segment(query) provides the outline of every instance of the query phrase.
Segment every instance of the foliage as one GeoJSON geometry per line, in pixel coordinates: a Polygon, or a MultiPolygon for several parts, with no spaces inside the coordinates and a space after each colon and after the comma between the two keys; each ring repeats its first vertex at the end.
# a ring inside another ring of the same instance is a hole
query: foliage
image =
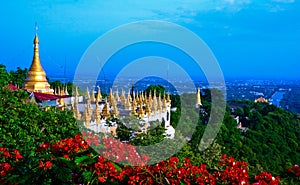
{"type": "Polygon", "coordinates": [[[12,92],[5,89],[0,89],[0,126],[0,140],[3,146],[10,148],[17,146],[22,151],[32,151],[32,145],[40,144],[46,140],[50,142],[56,141],[62,138],[70,137],[78,133],[78,129],[74,119],[71,111],[58,111],[54,106],[48,111],[44,111],[38,108],[35,104],[31,103],[28,99],[29,95],[25,91],[21,90],[12,92]]]}
{"type": "Polygon", "coordinates": [[[244,126],[248,127],[247,132],[240,132],[236,127],[237,123],[232,122],[228,114],[224,119],[225,120],[218,137],[219,137],[218,142],[226,149],[222,151],[234,156],[240,160],[246,160],[249,164],[251,174],[257,174],[263,170],[278,175],[285,169],[292,165],[292,164],[299,163],[300,155],[298,151],[300,151],[300,147],[297,141],[300,141],[300,123],[295,114],[265,103],[250,103],[244,102],[244,104],[241,108],[235,109],[240,112],[240,120],[244,126]]]}
{"type": "Polygon", "coordinates": [[[152,85],[148,86],[146,90],[145,90],[147,94],[150,94],[150,91],[153,96],[154,94],[153,95],[154,91],[156,92],[155,96],[159,96],[159,94],[160,94],[162,98],[165,93],[166,93],[165,91],[165,87],[164,87],[161,85],[152,85]]]}
{"type": "Polygon", "coordinates": [[[2,64],[0,64],[0,88],[2,88],[7,85],[9,84],[10,80],[10,75],[7,71],[6,68],[7,67],[2,64]]]}
{"type": "Polygon", "coordinates": [[[9,72],[10,76],[10,81],[15,85],[21,88],[23,85],[27,76],[28,70],[27,68],[23,69],[22,69],[19,67],[18,66],[16,71],[11,71],[9,72]]]}

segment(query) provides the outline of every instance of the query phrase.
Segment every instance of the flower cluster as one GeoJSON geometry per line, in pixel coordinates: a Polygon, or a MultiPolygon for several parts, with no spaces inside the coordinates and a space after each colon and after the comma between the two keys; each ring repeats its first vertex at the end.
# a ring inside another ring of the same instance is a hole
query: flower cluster
{"type": "MultiPolygon", "coordinates": [[[[222,154],[219,164],[221,170],[211,170],[207,169],[205,164],[193,165],[189,158],[181,159],[175,157],[171,157],[154,165],[146,165],[149,159],[149,156],[137,154],[136,147],[126,143],[120,142],[112,138],[103,138],[100,143],[98,136],[91,133],[85,133],[84,136],[78,134],[75,137],[61,140],[52,144],[46,143],[39,145],[37,149],[40,158],[36,165],[43,175],[41,179],[45,177],[53,179],[53,174],[55,174],[63,167],[63,176],[69,177],[64,181],[57,181],[64,183],[81,184],[86,182],[90,182],[122,184],[172,184],[176,185],[183,184],[192,185],[190,184],[210,185],[223,184],[246,185],[250,185],[250,181],[255,180],[254,185],[279,185],[279,177],[275,177],[264,171],[251,180],[248,174],[248,163],[237,161],[232,157],[228,157],[222,154]],[[89,148],[89,144],[93,144],[100,147],[103,155],[99,156],[89,148]],[[71,173],[68,176],[65,172],[71,173]]],[[[12,152],[0,147],[0,172],[0,184],[7,183],[1,177],[6,175],[15,169],[11,165],[9,160],[19,161],[22,157],[17,149],[12,152]]],[[[299,175],[299,166],[295,165],[287,171],[299,175]]]]}
{"type": "Polygon", "coordinates": [[[47,162],[41,161],[40,160],[39,167],[39,168],[43,168],[45,172],[46,171],[49,169],[51,169],[52,166],[52,162],[50,161],[45,161],[47,162]]]}
{"type": "Polygon", "coordinates": [[[287,172],[290,173],[294,173],[296,177],[300,177],[300,170],[299,165],[296,164],[290,168],[287,169],[287,172]]]}
{"type": "Polygon", "coordinates": [[[102,156],[99,156],[98,160],[95,164],[94,166],[95,168],[95,173],[97,174],[98,178],[98,180],[102,183],[107,181],[108,180],[114,182],[112,181],[117,181],[119,182],[123,180],[124,171],[120,171],[122,170],[116,168],[116,165],[111,162],[107,160],[102,156]]]}
{"type": "Polygon", "coordinates": [[[56,142],[49,147],[52,149],[53,149],[55,154],[61,156],[65,156],[72,153],[77,153],[81,151],[85,150],[89,148],[89,144],[84,140],[82,138],[80,134],[76,134],[75,137],[67,139],[59,140],[61,141],[56,142]]]}
{"type": "Polygon", "coordinates": [[[236,160],[232,157],[226,157],[226,154],[225,154],[223,155],[222,155],[219,165],[225,167],[225,170],[221,171],[215,172],[215,176],[216,176],[218,180],[220,180],[229,184],[241,184],[241,185],[245,184],[249,184],[248,177],[249,179],[248,170],[248,164],[245,162],[244,162],[234,161],[236,160]]]}
{"type": "Polygon", "coordinates": [[[10,159],[14,161],[18,161],[18,160],[23,158],[20,154],[19,150],[15,149],[12,151],[14,152],[12,152],[7,149],[3,147],[0,147],[0,158],[4,159],[7,158],[5,159],[10,159]]]}
{"type": "Polygon", "coordinates": [[[83,140],[81,135],[79,133],[72,138],[63,139],[59,141],[52,144],[48,143],[44,143],[42,144],[37,147],[37,151],[40,152],[47,150],[52,150],[55,155],[58,156],[62,156],[66,158],[68,158],[68,155],[73,153],[77,153],[81,151],[83,151],[89,148],[89,143],[88,145],[87,141],[83,140]]]}
{"type": "Polygon", "coordinates": [[[183,162],[179,162],[179,159],[175,157],[171,157],[170,159],[160,162],[154,165],[149,166],[135,167],[130,167],[128,166],[124,167],[125,174],[128,178],[128,184],[154,184],[152,183],[159,184],[179,184],[183,183],[188,184],[211,184],[211,185],[215,184],[215,177],[208,172],[204,163],[199,166],[193,166],[188,158],[183,162]]]}
{"type": "MultiPolygon", "coordinates": [[[[101,183],[107,183],[114,182],[122,184],[178,184],[208,184],[212,185],[221,183],[224,184],[249,185],[248,164],[245,162],[236,161],[234,158],[223,155],[219,163],[223,170],[210,172],[209,171],[204,163],[198,166],[192,165],[189,159],[187,158],[182,161],[175,157],[171,157],[167,160],[162,161],[154,165],[146,165],[150,157],[143,155],[137,154],[136,147],[126,143],[121,142],[113,138],[103,138],[100,143],[98,136],[91,133],[85,133],[83,136],[77,135],[73,138],[60,140],[60,141],[50,145],[46,143],[39,146],[39,150],[46,148],[50,148],[54,154],[73,160],[75,158],[68,158],[68,155],[84,151],[92,144],[96,145],[101,145],[103,156],[99,156],[95,163],[87,165],[78,164],[81,168],[95,173],[97,180],[101,183]],[[121,163],[123,165],[119,166],[113,162],[121,163]]],[[[279,178],[272,177],[272,175],[263,171],[262,173],[255,177],[258,185],[267,184],[275,185],[279,183],[279,178]]],[[[51,168],[52,163],[49,161],[45,162],[40,162],[40,167],[46,170],[51,168]]],[[[76,175],[76,181],[78,182],[79,174],[73,172],[71,173],[76,175]]]]}
{"type": "Polygon", "coordinates": [[[141,156],[136,150],[136,146],[130,145],[131,144],[121,142],[113,138],[109,137],[108,138],[104,138],[101,143],[102,143],[104,148],[103,155],[106,158],[115,162],[125,164],[136,166],[142,166],[146,164],[148,162],[149,158],[148,156],[144,155],[141,156]]]}
{"type": "Polygon", "coordinates": [[[263,172],[259,174],[260,175],[255,176],[255,180],[259,182],[257,182],[252,185],[278,185],[280,180],[279,177],[273,177],[270,173],[266,172],[263,172]]]}
{"type": "Polygon", "coordinates": [[[13,151],[9,151],[7,148],[1,147],[0,148],[0,184],[4,184],[6,181],[2,178],[8,175],[13,169],[12,164],[15,162],[17,162],[24,157],[20,154],[19,150],[15,149],[13,151]]]}

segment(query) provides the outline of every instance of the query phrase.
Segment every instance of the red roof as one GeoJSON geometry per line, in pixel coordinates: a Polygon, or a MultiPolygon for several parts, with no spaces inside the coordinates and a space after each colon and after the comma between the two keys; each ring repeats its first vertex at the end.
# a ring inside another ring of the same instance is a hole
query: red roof
{"type": "Polygon", "coordinates": [[[14,85],[11,83],[3,88],[8,89],[12,91],[19,90],[19,88],[18,88],[14,85]]]}
{"type": "Polygon", "coordinates": [[[62,98],[67,98],[71,96],[66,95],[62,96],[58,95],[48,94],[43,93],[33,92],[35,99],[39,101],[52,100],[54,100],[62,98]]]}

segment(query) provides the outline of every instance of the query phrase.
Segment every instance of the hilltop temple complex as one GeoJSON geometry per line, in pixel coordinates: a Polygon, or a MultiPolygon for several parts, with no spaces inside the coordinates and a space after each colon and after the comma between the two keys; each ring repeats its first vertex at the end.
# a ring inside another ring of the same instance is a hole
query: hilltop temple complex
{"type": "MultiPolygon", "coordinates": [[[[147,130],[152,122],[163,122],[166,130],[165,136],[169,138],[174,138],[175,130],[171,125],[170,121],[171,111],[171,104],[170,93],[156,96],[156,91],[147,94],[144,92],[139,93],[132,90],[127,93],[122,89],[121,94],[119,94],[118,89],[115,93],[111,88],[109,95],[105,98],[103,98],[99,86],[96,95],[94,89],[90,93],[88,89],[86,90],[85,97],[79,96],[77,87],[73,96],[69,95],[67,88],[63,89],[51,89],[46,77],[46,74],[41,64],[39,54],[39,41],[37,31],[34,38],[34,51],[32,63],[28,72],[28,75],[23,86],[23,89],[32,94],[35,98],[43,107],[56,106],[62,109],[68,108],[73,110],[74,119],[81,120],[86,127],[96,132],[109,133],[116,135],[117,124],[113,122],[106,124],[113,118],[123,119],[129,117],[139,120],[141,127],[135,132],[147,133],[147,130]]],[[[197,98],[195,103],[198,108],[202,105],[201,99],[200,88],[197,89],[197,98]]]]}
{"type": "Polygon", "coordinates": [[[116,135],[116,131],[117,125],[113,123],[109,126],[107,126],[107,121],[110,117],[119,118],[124,118],[130,116],[135,116],[141,119],[139,121],[145,124],[140,128],[141,132],[146,133],[150,123],[154,121],[164,122],[166,130],[166,137],[173,138],[175,133],[175,129],[171,126],[170,121],[170,116],[171,102],[169,93],[167,96],[161,97],[161,95],[157,96],[155,90],[152,96],[151,92],[147,95],[146,93],[129,93],[126,95],[123,89],[120,95],[117,90],[114,94],[111,88],[110,93],[104,100],[101,94],[100,88],[99,86],[96,96],[93,89],[91,92],[91,96],[87,88],[85,96],[85,104],[78,104],[78,91],[76,88],[74,100],[72,106],[74,117],[79,120],[83,121],[84,125],[88,128],[96,132],[109,133],[116,135]]]}

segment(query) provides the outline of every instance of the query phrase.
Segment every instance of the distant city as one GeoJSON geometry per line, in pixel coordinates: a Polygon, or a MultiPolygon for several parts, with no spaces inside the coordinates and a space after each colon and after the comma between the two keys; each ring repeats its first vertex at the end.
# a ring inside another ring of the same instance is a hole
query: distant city
{"type": "MultiPolygon", "coordinates": [[[[300,80],[226,80],[226,89],[227,101],[234,100],[248,100],[253,101],[258,98],[262,97],[268,100],[270,104],[277,106],[296,113],[300,113],[300,80]]],[[[145,78],[136,82],[137,78],[131,77],[133,78],[119,79],[115,80],[107,79],[101,79],[97,80],[96,84],[91,80],[85,79],[81,81],[74,81],[75,84],[79,86],[84,89],[87,87],[95,87],[100,86],[103,93],[109,93],[109,88],[117,89],[122,90],[120,89],[129,90],[133,84],[136,91],[142,91],[146,89],[149,85],[161,85],[165,87],[171,94],[196,93],[196,88],[200,87],[201,90],[209,88],[222,88],[218,83],[210,84],[204,80],[197,80],[193,81],[193,86],[189,85],[184,79],[170,79],[167,81],[161,78],[153,77],[145,78]]],[[[63,82],[73,81],[73,79],[69,78],[58,78],[52,77],[51,80],[60,80],[63,82]]]]}

